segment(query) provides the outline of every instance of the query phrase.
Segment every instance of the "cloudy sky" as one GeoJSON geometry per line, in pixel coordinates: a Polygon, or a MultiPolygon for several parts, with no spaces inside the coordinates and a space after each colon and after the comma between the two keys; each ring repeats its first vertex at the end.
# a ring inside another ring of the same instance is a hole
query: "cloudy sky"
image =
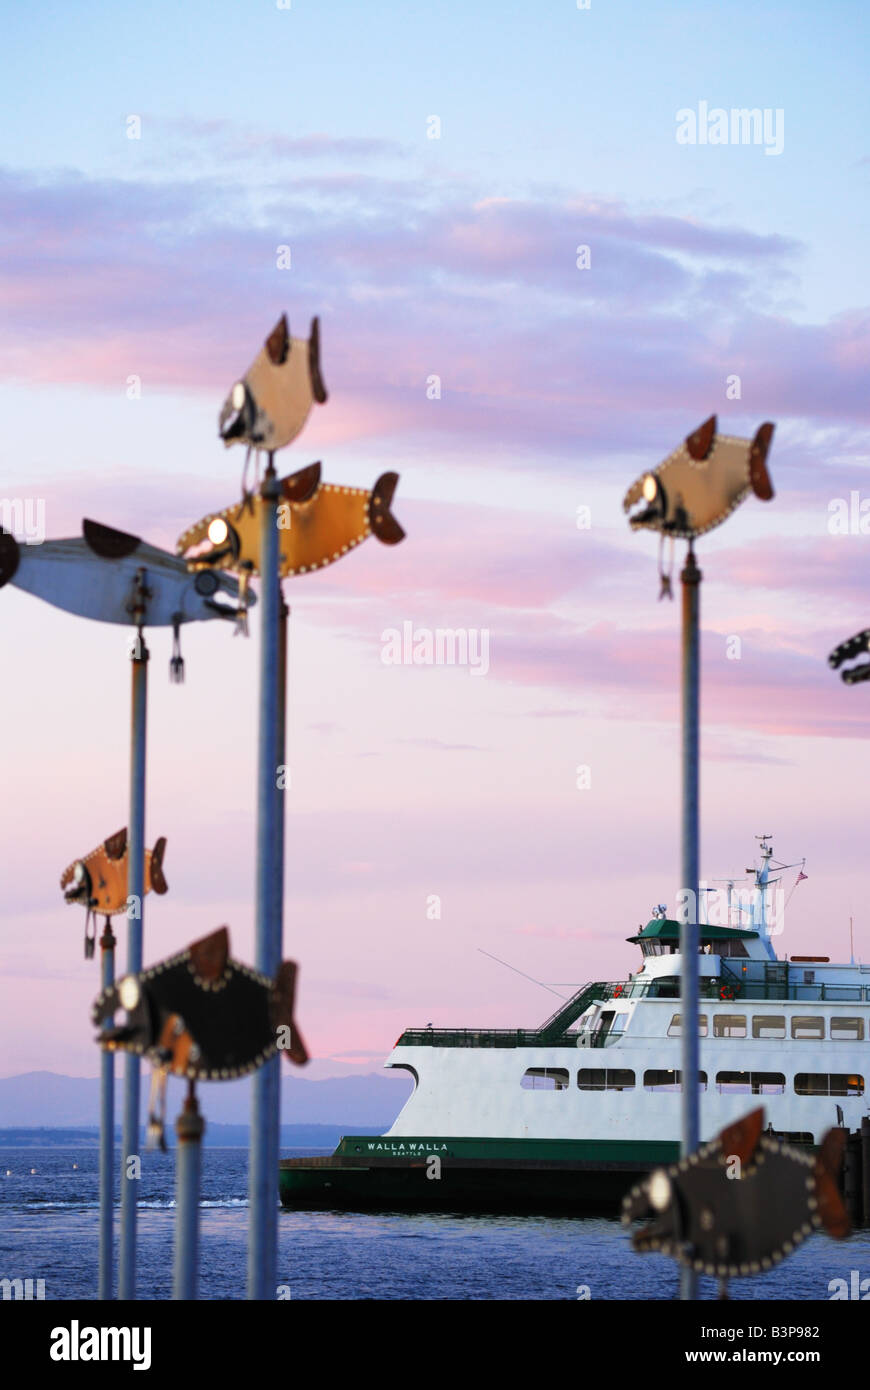
{"type": "MultiPolygon", "coordinates": [[[[870,623],[870,540],[858,523],[868,488],[868,11],[858,0],[782,4],[551,0],[245,3],[241,1],[22,7],[5,25],[5,115],[0,185],[2,498],[42,501],[48,537],[75,535],[87,515],[171,548],[189,523],[238,497],[242,457],[216,440],[217,409],[283,309],[298,336],[319,313],[328,400],[280,462],[284,473],[321,458],[326,480],[368,487],[387,468],[402,474],[395,507],[408,539],[393,550],[373,540],[329,571],[287,583],[292,619],[285,953],[301,962],[300,1022],[322,1070],[377,1066],[405,1025],[534,1026],[556,1000],[482,951],[559,990],[637,968],[626,938],[660,901],[673,904],[679,865],[678,603],[659,602],[655,538],[630,533],[620,505],[627,485],[713,411],[731,434],[774,420],[773,503],[752,499],[703,543],[702,873],[711,880],[743,872],[763,831],[788,863],[806,857],[808,878],[791,897],[780,949],[847,957],[851,914],[858,953],[870,960],[866,887],[870,686],[847,689],[824,665],[830,647],[870,623]],[[489,668],[385,665],[383,633],[406,624],[488,633],[489,668]],[[761,108],[779,122],[783,146],[677,142],[678,115],[705,109],[761,108]],[[851,534],[831,533],[837,499],[854,504],[851,534]]],[[[77,620],[9,587],[2,593],[2,1072],[98,1070],[88,1017],[98,967],[82,959],[80,912],[61,903],[59,872],[127,821],[129,635],[77,620]]],[[[166,834],[169,896],[146,902],[145,960],[156,960],[225,922],[238,956],[253,957],[257,616],[248,642],[211,623],[185,633],[186,685],[168,684],[169,635],[152,634],[148,842],[166,834]]]]}

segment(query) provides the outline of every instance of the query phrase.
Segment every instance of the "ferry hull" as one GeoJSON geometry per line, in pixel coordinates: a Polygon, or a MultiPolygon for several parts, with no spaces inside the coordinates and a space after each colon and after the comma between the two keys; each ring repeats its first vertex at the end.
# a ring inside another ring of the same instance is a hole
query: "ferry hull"
{"type": "Polygon", "coordinates": [[[679,1145],[667,1142],[444,1139],[380,1139],[367,1136],[348,1136],[331,1157],[287,1159],[281,1162],[279,1184],[282,1206],[292,1209],[526,1211],[584,1211],[605,1209],[612,1213],[631,1184],[656,1165],[672,1163],[679,1155],[679,1145]]]}

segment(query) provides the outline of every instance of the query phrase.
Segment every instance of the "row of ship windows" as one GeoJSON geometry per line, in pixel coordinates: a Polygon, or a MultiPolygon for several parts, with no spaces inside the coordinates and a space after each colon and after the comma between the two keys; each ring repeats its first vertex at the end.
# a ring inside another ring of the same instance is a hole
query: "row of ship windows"
{"type": "MultiPolygon", "coordinates": [[[[715,1089],[722,1094],[785,1094],[786,1078],[783,1073],[752,1071],[721,1071],[716,1074],[715,1089]]],[[[860,1096],[864,1094],[864,1078],[856,1074],[797,1073],[794,1078],[794,1093],[803,1096],[860,1096]]],[[[636,1088],[635,1071],[623,1068],[582,1068],[577,1072],[577,1087],[583,1091],[628,1090],[636,1088]]],[[[521,1079],[522,1089],[567,1090],[570,1083],[569,1070],[561,1068],[528,1068],[521,1079]]],[[[643,1074],[643,1088],[648,1091],[679,1092],[682,1088],[680,1071],[667,1069],[646,1069],[643,1074]]],[[[699,1090],[706,1090],[708,1086],[707,1072],[699,1071],[699,1090]]]]}
{"type": "MultiPolygon", "coordinates": [[[[756,1039],[776,1040],[787,1038],[787,1019],[783,1015],[763,1014],[751,1018],[751,1036],[756,1039]]],[[[792,1039],[818,1040],[826,1037],[825,1016],[793,1016],[790,1021],[790,1035],[792,1039]]],[[[832,1016],[829,1021],[831,1040],[864,1040],[864,1020],[860,1017],[832,1016]]],[[[740,1014],[717,1014],[713,1015],[713,1037],[747,1037],[747,1016],[740,1014]]],[[[679,1037],[681,1033],[681,1016],[675,1013],[666,1033],[670,1037],[679,1037]]],[[[706,1013],[699,1016],[699,1036],[708,1037],[708,1021],[706,1013]]]]}

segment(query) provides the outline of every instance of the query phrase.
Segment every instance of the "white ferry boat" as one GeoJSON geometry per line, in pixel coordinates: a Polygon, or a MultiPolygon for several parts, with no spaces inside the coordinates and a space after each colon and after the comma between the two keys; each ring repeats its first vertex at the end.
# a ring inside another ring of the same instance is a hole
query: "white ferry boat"
{"type": "MultiPolygon", "coordinates": [[[[640,1173],[679,1157],[681,1089],[680,927],[659,908],[643,930],[628,938],[641,952],[640,969],[623,981],[586,983],[537,1028],[529,1030],[413,1029],[402,1033],[384,1066],[409,1072],[415,1088],[389,1131],[381,1137],[346,1135],[330,1158],[284,1160],[281,1165],[281,1200],[286,1206],[428,1206],[513,1209],[615,1202],[640,1173]]],[[[856,1130],[870,1110],[865,1086],[870,1035],[870,965],[831,962],[826,955],[779,958],[773,946],[778,925],[768,908],[777,870],[768,837],[761,837],[761,863],[755,869],[748,925],[733,926],[729,895],[728,925],[700,924],[699,1104],[702,1143],[762,1101],[772,1133],[794,1144],[816,1146],[831,1125],[856,1130]]]]}

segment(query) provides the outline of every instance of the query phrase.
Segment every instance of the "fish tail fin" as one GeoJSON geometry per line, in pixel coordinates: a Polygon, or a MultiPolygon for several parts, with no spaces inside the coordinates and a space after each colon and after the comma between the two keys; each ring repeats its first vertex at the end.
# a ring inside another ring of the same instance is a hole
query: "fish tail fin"
{"type": "Polygon", "coordinates": [[[840,1193],[838,1179],[843,1160],[847,1136],[845,1128],[833,1128],[826,1133],[816,1156],[814,1175],[816,1201],[818,1205],[818,1213],[824,1228],[832,1237],[840,1239],[850,1234],[851,1228],[848,1213],[840,1193]]]}
{"type": "Polygon", "coordinates": [[[151,885],[155,893],[159,895],[165,894],[168,890],[168,885],[163,872],[163,860],[167,842],[166,837],[160,837],[155,843],[151,854],[150,871],[151,885]]]}
{"type": "Polygon", "coordinates": [[[292,1061],[298,1065],[303,1065],[309,1061],[309,1054],[295,1021],[295,994],[298,969],[294,961],[283,961],[276,976],[273,994],[273,1016],[272,1020],[274,1028],[285,1027],[289,1029],[290,1039],[290,1046],[284,1049],[292,1061]]]}
{"type": "Polygon", "coordinates": [[[0,526],[0,589],[14,577],[18,567],[20,556],[20,550],[16,537],[0,526]]]}
{"type": "Polygon", "coordinates": [[[754,438],[750,452],[750,480],[753,491],[759,499],[767,501],[773,499],[774,491],[766,462],[775,427],[773,423],[765,422],[759,428],[754,438]]]}
{"type": "Polygon", "coordinates": [[[374,487],[368,505],[368,511],[370,527],[379,540],[386,544],[398,544],[405,536],[404,530],[392,514],[390,508],[399,479],[399,474],[392,472],[381,474],[374,487]]]}

